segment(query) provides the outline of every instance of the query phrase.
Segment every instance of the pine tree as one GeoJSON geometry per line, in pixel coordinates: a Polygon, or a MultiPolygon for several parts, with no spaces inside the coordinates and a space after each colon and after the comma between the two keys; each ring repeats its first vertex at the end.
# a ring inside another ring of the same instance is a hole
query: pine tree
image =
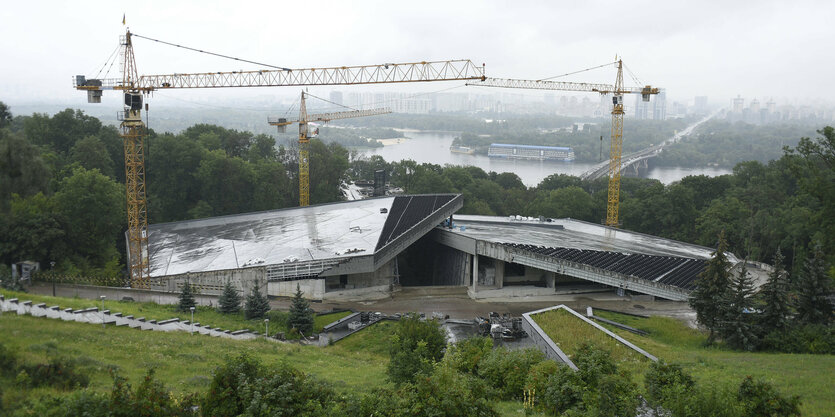
{"type": "Polygon", "coordinates": [[[773,264],[774,270],[769,276],[768,280],[762,287],[759,293],[759,297],[762,304],[762,313],[759,318],[760,326],[764,334],[766,334],[776,331],[785,331],[788,327],[788,320],[791,314],[790,283],[788,274],[783,265],[784,258],[779,248],[773,259],[773,264]]]}
{"type": "Polygon", "coordinates": [[[719,322],[720,335],[728,345],[736,349],[752,351],[757,347],[757,335],[753,312],[753,296],[755,292],[752,278],[749,275],[744,261],[738,274],[731,279],[731,289],[726,293],[724,303],[723,316],[719,322]]]}
{"type": "Polygon", "coordinates": [[[803,324],[829,324],[833,317],[833,305],[827,298],[831,293],[831,279],[828,275],[826,265],[820,244],[815,244],[812,257],[807,259],[804,265],[803,272],[798,283],[798,290],[797,319],[803,324]]]}
{"type": "Polygon", "coordinates": [[[179,301],[178,305],[177,310],[183,312],[189,312],[191,307],[196,307],[196,302],[195,300],[193,288],[187,280],[183,285],[182,291],[179,296],[179,301]]]}
{"type": "Polygon", "coordinates": [[[715,339],[715,333],[723,315],[723,305],[730,286],[729,270],[730,264],[725,254],[727,247],[723,231],[719,233],[717,248],[712,258],[708,263],[705,270],[695,282],[696,287],[691,294],[689,304],[696,312],[698,322],[707,327],[709,331],[708,344],[712,344],[715,339]]]}
{"type": "Polygon", "coordinates": [[[218,301],[219,308],[218,308],[221,313],[235,313],[240,311],[241,298],[236,288],[231,283],[231,281],[227,281],[225,285],[222,293],[218,301]]]}
{"type": "Polygon", "coordinates": [[[294,328],[304,335],[309,335],[312,333],[314,320],[313,315],[313,311],[310,307],[309,302],[303,298],[303,293],[301,292],[299,284],[297,284],[297,290],[292,301],[289,314],[288,323],[290,328],[294,328]]]}
{"type": "Polygon", "coordinates": [[[245,316],[246,319],[261,318],[268,312],[270,311],[270,307],[268,299],[261,293],[258,283],[256,282],[250,295],[246,299],[244,310],[245,316]]]}

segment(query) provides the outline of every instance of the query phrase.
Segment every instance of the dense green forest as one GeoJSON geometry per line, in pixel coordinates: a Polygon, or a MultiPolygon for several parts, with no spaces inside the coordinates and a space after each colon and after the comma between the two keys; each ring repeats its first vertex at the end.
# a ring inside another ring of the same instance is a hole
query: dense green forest
{"type": "MultiPolygon", "coordinates": [[[[52,115],[13,116],[3,104],[0,132],[0,236],[0,260],[4,264],[29,258],[45,265],[56,260],[56,269],[65,272],[118,275],[124,262],[124,179],[122,142],[118,130],[78,111],[68,109],[52,115]]],[[[719,231],[725,230],[730,251],[739,256],[768,262],[780,247],[790,270],[804,257],[813,242],[820,243],[830,263],[835,252],[835,140],[830,127],[769,162],[743,162],[736,165],[732,174],[718,177],[692,176],[667,186],[655,180],[623,178],[621,216],[623,228],[713,247],[719,231]]],[[[298,200],[297,164],[293,138],[277,146],[274,138],[199,123],[178,134],[149,132],[146,142],[146,157],[149,223],[154,223],[295,206],[298,200]]],[[[377,156],[367,157],[337,144],[311,141],[311,204],[341,200],[339,185],[346,178],[371,179],[375,169],[387,169],[392,183],[410,193],[456,192],[464,194],[463,214],[569,217],[597,223],[605,216],[607,179],[587,182],[565,175],[552,175],[530,189],[513,173],[486,172],[476,167],[424,165],[410,160],[388,162],[377,156]]],[[[679,127],[680,120],[648,127],[650,142],[679,127]]],[[[479,133],[499,127],[462,117],[463,129],[479,133]]],[[[408,127],[411,120],[426,124],[438,119],[413,115],[386,115],[408,127]]],[[[566,121],[556,118],[547,122],[532,116],[530,126],[558,125],[566,121]]],[[[436,123],[440,130],[456,120],[448,118],[436,123]]],[[[785,137],[785,144],[797,143],[797,137],[785,137]]]]}
{"type": "Polygon", "coordinates": [[[801,137],[813,137],[816,129],[810,126],[787,124],[754,125],[742,122],[732,123],[726,120],[710,120],[688,137],[674,145],[666,148],[662,154],[652,160],[657,166],[702,167],[712,165],[730,168],[741,162],[752,161],[766,162],[781,158],[784,146],[795,147],[801,137]]]}

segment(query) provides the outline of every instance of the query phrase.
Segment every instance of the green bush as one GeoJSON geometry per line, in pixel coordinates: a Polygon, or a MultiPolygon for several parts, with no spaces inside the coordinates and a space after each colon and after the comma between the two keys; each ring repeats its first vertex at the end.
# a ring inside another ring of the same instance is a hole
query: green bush
{"type": "Polygon", "coordinates": [[[5,375],[10,375],[14,374],[17,367],[17,357],[15,352],[6,347],[4,344],[0,343],[0,374],[5,375]]]}
{"type": "Polygon", "coordinates": [[[741,407],[734,394],[729,390],[711,386],[706,388],[697,386],[687,393],[682,385],[673,385],[665,389],[664,398],[666,398],[663,408],[670,412],[671,416],[678,417],[742,417],[741,407]]]}
{"type": "Polygon", "coordinates": [[[47,364],[24,365],[19,368],[20,372],[18,375],[24,374],[28,376],[26,381],[30,387],[50,386],[61,389],[70,390],[80,387],[88,387],[90,380],[89,376],[77,369],[76,365],[74,361],[62,358],[53,358],[47,364]]]}
{"type": "Polygon", "coordinates": [[[831,354],[835,354],[835,326],[815,325],[804,325],[800,326],[795,326],[783,331],[772,331],[763,338],[763,349],[770,351],[790,353],[831,354]]]}
{"type": "Polygon", "coordinates": [[[669,391],[669,387],[680,387],[683,389],[674,391],[677,393],[682,392],[686,393],[693,389],[694,385],[694,380],[690,375],[684,372],[679,364],[668,364],[662,361],[652,362],[645,375],[645,379],[646,397],[650,404],[657,405],[664,403],[667,399],[666,395],[669,391]]]}
{"type": "Polygon", "coordinates": [[[227,359],[226,363],[215,370],[209,393],[205,396],[202,407],[202,413],[206,416],[264,415],[275,416],[322,416],[336,398],[331,388],[324,383],[284,364],[273,367],[264,367],[260,362],[245,354],[233,359],[227,359]]]}
{"type": "Polygon", "coordinates": [[[611,375],[617,373],[617,367],[608,351],[599,348],[590,344],[584,343],[576,352],[572,360],[579,369],[578,374],[585,384],[592,388],[596,388],[600,379],[605,375],[611,375]]]}
{"type": "Polygon", "coordinates": [[[743,417],[781,417],[800,416],[800,399],[796,396],[784,397],[770,384],[766,382],[753,379],[752,377],[748,376],[741,383],[738,391],[737,398],[743,406],[743,417]]]}
{"type": "MultiPolygon", "coordinates": [[[[630,417],[635,416],[637,408],[639,404],[639,396],[636,383],[632,382],[628,373],[621,373],[617,374],[610,374],[602,376],[599,381],[597,392],[594,396],[596,400],[593,404],[594,415],[598,417],[630,417]]],[[[589,400],[585,400],[588,406],[589,400]]]]}
{"type": "Polygon", "coordinates": [[[408,382],[413,382],[418,374],[431,374],[434,364],[442,359],[446,345],[446,335],[436,320],[422,320],[417,316],[412,314],[404,317],[398,321],[390,340],[390,360],[387,370],[388,378],[397,385],[408,382]]]}
{"type": "Polygon", "coordinates": [[[455,416],[494,417],[498,415],[492,408],[488,399],[487,388],[482,380],[472,375],[461,373],[445,363],[438,363],[429,374],[420,374],[413,383],[403,383],[397,388],[381,388],[363,396],[346,398],[344,402],[333,404],[330,415],[336,415],[350,417],[365,417],[369,416],[390,417],[424,416],[451,417],[455,416]]]}
{"type": "Polygon", "coordinates": [[[525,391],[533,391],[535,395],[540,395],[544,390],[548,384],[550,377],[560,371],[560,364],[552,360],[545,360],[533,366],[532,366],[527,376],[525,387],[525,391]]]}
{"type": "Polygon", "coordinates": [[[444,362],[455,369],[460,372],[477,375],[479,362],[493,350],[493,342],[490,338],[482,337],[472,337],[457,342],[449,346],[444,356],[444,362]]]}
{"type": "Polygon", "coordinates": [[[582,406],[583,396],[586,387],[578,372],[576,372],[567,366],[559,366],[555,373],[549,376],[542,390],[536,391],[535,397],[538,409],[553,412],[558,415],[576,407],[582,406]]]}
{"type": "Polygon", "coordinates": [[[521,399],[522,397],[529,371],[535,365],[544,360],[544,354],[535,348],[516,350],[508,350],[501,347],[490,352],[478,365],[478,373],[498,394],[502,399],[521,399]]]}

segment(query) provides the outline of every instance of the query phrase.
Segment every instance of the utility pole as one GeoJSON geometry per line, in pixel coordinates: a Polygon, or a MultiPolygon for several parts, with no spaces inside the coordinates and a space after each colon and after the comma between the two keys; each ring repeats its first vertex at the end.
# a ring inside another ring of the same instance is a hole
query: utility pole
{"type": "Polygon", "coordinates": [[[101,301],[101,306],[102,304],[101,311],[102,327],[105,328],[104,309],[104,301],[106,297],[105,295],[101,295],[100,297],[101,301]]]}

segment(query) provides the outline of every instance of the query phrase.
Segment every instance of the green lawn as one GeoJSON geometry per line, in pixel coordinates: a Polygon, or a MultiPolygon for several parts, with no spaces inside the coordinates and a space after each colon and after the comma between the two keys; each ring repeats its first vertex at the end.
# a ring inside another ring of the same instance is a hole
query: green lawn
{"type": "MultiPolygon", "coordinates": [[[[144,317],[149,320],[163,320],[177,317],[183,320],[191,320],[191,312],[181,312],[176,310],[177,305],[163,305],[150,302],[134,302],[105,300],[104,307],[114,313],[120,312],[127,316],[144,317]]],[[[242,312],[235,314],[224,314],[209,306],[197,306],[194,317],[195,322],[234,331],[235,330],[246,329],[263,334],[265,328],[263,319],[246,320],[242,312]]],[[[6,295],[6,299],[17,298],[21,301],[31,300],[34,304],[45,303],[49,306],[58,305],[62,308],[82,309],[92,307],[101,307],[101,302],[78,298],[67,298],[8,291],[4,290],[2,294],[6,295]]],[[[323,326],[348,315],[351,312],[340,312],[316,316],[314,322],[315,331],[320,332],[323,326]]],[[[278,312],[271,315],[270,332],[273,333],[282,331],[287,332],[286,328],[280,319],[284,316],[278,312]]]]}
{"type": "MultiPolygon", "coordinates": [[[[175,392],[184,393],[205,389],[210,380],[212,370],[223,362],[225,356],[247,352],[268,364],[282,361],[330,382],[339,391],[365,392],[386,384],[385,368],[388,361],[388,342],[395,323],[384,321],[325,348],[268,342],[264,340],[240,341],[176,332],[151,332],[125,328],[106,327],[5,313],[0,318],[0,342],[17,351],[28,363],[43,362],[54,355],[74,358],[92,375],[91,389],[107,391],[112,383],[107,368],[115,368],[136,384],[148,368],[155,367],[159,379],[175,392]]],[[[640,336],[614,328],[609,329],[665,361],[679,363],[704,385],[736,387],[745,376],[751,375],[774,383],[781,392],[802,396],[804,416],[827,416],[835,404],[835,384],[831,383],[835,370],[835,356],[735,352],[719,347],[704,348],[705,335],[673,319],[660,317],[645,319],[599,311],[600,316],[650,332],[649,336],[640,336]]],[[[174,314],[173,307],[148,303],[106,302],[106,309],[160,320],[183,315],[174,314]]],[[[566,322],[546,332],[566,333],[566,328],[577,328],[570,343],[560,342],[563,349],[573,353],[571,345],[592,337],[587,332],[588,325],[573,317],[561,316],[565,312],[553,315],[555,323],[566,322]]],[[[196,320],[216,327],[245,328],[241,324],[250,323],[255,330],[262,331],[262,320],[245,321],[242,316],[231,317],[200,309],[196,320]]],[[[81,308],[94,306],[91,300],[73,299],[4,292],[5,296],[66,307],[81,308]]],[[[0,379],[4,390],[3,403],[13,404],[54,391],[50,389],[22,390],[16,388],[13,379],[0,379]]],[[[521,402],[498,402],[496,406],[501,415],[514,416],[523,414],[521,402]]],[[[621,366],[631,371],[639,382],[648,364],[646,360],[630,361],[621,361],[621,366]]],[[[317,318],[317,326],[334,321],[348,312],[317,318]]]]}
{"type": "MultiPolygon", "coordinates": [[[[113,367],[137,384],[148,368],[155,368],[159,379],[175,392],[182,393],[205,389],[210,382],[212,370],[223,362],[224,358],[246,352],[258,358],[266,364],[283,362],[328,381],[339,391],[367,391],[385,384],[385,366],[389,358],[374,352],[355,350],[337,345],[322,348],[264,341],[237,341],[177,332],[154,332],[111,326],[104,329],[90,324],[70,322],[4,313],[0,319],[0,332],[3,336],[2,343],[16,351],[28,363],[44,362],[53,355],[74,358],[92,375],[91,388],[95,390],[109,390],[112,383],[107,369],[113,367]]],[[[31,395],[42,394],[51,390],[22,391],[15,388],[13,381],[6,381],[3,402],[12,405],[31,395]]]]}
{"type": "Polygon", "coordinates": [[[619,365],[629,368],[645,367],[648,359],[639,353],[634,351],[598,329],[563,309],[556,309],[531,316],[534,320],[551,339],[571,358],[583,344],[588,343],[598,346],[610,352],[613,358],[619,365]]]}
{"type": "MultiPolygon", "coordinates": [[[[802,396],[802,413],[806,417],[830,416],[835,405],[835,385],[832,380],[835,373],[835,355],[817,355],[737,352],[721,347],[705,347],[706,335],[698,330],[692,329],[675,319],[655,316],[647,319],[596,310],[595,315],[650,332],[650,336],[642,336],[605,325],[609,329],[652,354],[668,362],[679,363],[702,384],[710,386],[724,386],[736,388],[743,378],[749,375],[771,382],[783,393],[802,396]]],[[[630,369],[636,373],[643,373],[645,365],[630,369]]]]}

